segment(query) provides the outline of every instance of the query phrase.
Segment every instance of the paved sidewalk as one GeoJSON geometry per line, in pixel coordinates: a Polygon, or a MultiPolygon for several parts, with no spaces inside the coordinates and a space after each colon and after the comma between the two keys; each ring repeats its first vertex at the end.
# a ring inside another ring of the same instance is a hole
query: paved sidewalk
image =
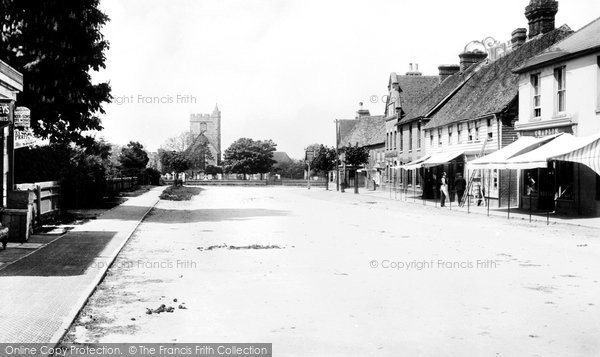
{"type": "Polygon", "coordinates": [[[158,197],[165,187],[157,187],[137,197],[132,197],[122,204],[108,211],[96,219],[77,227],[63,236],[29,255],[7,266],[0,270],[0,343],[58,343],[60,339],[103,276],[110,265],[139,224],[154,205],[158,202],[158,197]]]}
{"type": "MultiPolygon", "coordinates": [[[[436,208],[441,212],[445,211],[449,213],[464,214],[488,215],[488,211],[486,205],[480,206],[473,205],[462,207],[458,207],[457,202],[453,202],[445,207],[441,208],[438,201],[430,200],[423,201],[420,196],[416,196],[409,192],[406,194],[399,192],[396,193],[388,191],[373,191],[360,189],[358,195],[354,194],[353,188],[347,188],[344,193],[337,192],[334,185],[328,193],[342,196],[347,200],[353,200],[365,203],[371,203],[375,201],[381,203],[388,203],[392,205],[402,205],[426,207],[431,209],[436,208]]],[[[551,213],[548,215],[544,212],[533,212],[530,220],[537,225],[556,224],[562,224],[580,226],[592,228],[600,228],[600,217],[568,217],[551,213]]],[[[520,210],[513,206],[510,212],[510,219],[515,220],[529,222],[529,213],[525,210],[520,210]]],[[[490,207],[489,212],[489,217],[508,219],[508,215],[507,208],[490,207]]],[[[324,189],[317,188],[316,192],[324,189]]]]}

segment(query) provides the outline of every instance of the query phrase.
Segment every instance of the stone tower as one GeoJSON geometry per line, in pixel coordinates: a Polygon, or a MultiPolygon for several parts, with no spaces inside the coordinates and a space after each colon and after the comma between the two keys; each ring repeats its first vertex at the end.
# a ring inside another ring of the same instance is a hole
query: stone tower
{"type": "Polygon", "coordinates": [[[221,112],[216,104],[212,114],[190,114],[190,132],[195,136],[202,134],[206,137],[209,143],[209,147],[211,150],[215,159],[215,164],[220,163],[221,157],[221,112]]]}

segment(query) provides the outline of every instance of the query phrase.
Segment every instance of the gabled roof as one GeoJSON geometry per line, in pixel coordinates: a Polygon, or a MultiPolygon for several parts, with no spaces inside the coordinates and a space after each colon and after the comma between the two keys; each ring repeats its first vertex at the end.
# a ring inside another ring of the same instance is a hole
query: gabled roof
{"type": "Polygon", "coordinates": [[[518,74],[513,73],[512,69],[517,67],[527,59],[538,54],[544,50],[572,33],[568,26],[563,26],[527,42],[505,56],[491,63],[483,64],[477,68],[472,77],[442,106],[430,116],[430,120],[424,128],[432,128],[466,120],[480,118],[488,115],[497,114],[508,108],[511,102],[514,102],[518,92],[518,74]]]}
{"type": "MultiPolygon", "coordinates": [[[[385,140],[385,121],[384,116],[367,116],[352,120],[344,120],[344,122],[354,122],[350,130],[347,130],[344,135],[340,135],[339,146],[340,149],[348,145],[368,146],[383,144],[385,140]]],[[[340,120],[340,130],[342,126],[342,122],[340,120]]]]}
{"type": "Polygon", "coordinates": [[[419,102],[429,94],[439,83],[439,76],[425,76],[403,75],[398,75],[397,78],[401,92],[400,97],[401,107],[404,114],[412,113],[418,106],[419,102]]]}
{"type": "Polygon", "coordinates": [[[286,152],[276,151],[274,151],[273,154],[273,160],[275,160],[277,164],[284,163],[288,163],[293,161],[291,159],[286,152]]]}
{"type": "Polygon", "coordinates": [[[551,63],[572,58],[578,57],[587,53],[600,51],[600,17],[585,26],[581,29],[565,39],[548,48],[541,53],[527,60],[514,70],[519,74],[545,65],[551,63]]]}

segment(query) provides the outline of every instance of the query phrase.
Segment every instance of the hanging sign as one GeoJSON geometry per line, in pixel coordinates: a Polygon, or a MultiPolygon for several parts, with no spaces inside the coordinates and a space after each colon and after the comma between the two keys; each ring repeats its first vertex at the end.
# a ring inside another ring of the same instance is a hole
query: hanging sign
{"type": "Polygon", "coordinates": [[[15,127],[19,127],[28,128],[30,127],[30,109],[29,109],[25,107],[17,107],[14,112],[14,123],[15,127]]]}

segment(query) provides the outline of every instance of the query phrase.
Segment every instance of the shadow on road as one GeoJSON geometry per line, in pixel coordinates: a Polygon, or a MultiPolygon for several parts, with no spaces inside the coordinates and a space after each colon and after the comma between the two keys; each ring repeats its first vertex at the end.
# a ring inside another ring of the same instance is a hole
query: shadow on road
{"type": "Polygon", "coordinates": [[[145,222],[162,223],[183,223],[206,222],[215,222],[233,220],[240,220],[259,217],[286,216],[289,214],[289,211],[265,209],[253,208],[244,209],[236,208],[184,210],[177,210],[154,208],[146,218],[145,222]]]}
{"type": "Polygon", "coordinates": [[[41,248],[33,253],[1,270],[0,271],[0,276],[67,276],[82,275],[90,266],[116,234],[116,232],[106,232],[85,231],[81,232],[70,232],[61,238],[41,248]]]}

